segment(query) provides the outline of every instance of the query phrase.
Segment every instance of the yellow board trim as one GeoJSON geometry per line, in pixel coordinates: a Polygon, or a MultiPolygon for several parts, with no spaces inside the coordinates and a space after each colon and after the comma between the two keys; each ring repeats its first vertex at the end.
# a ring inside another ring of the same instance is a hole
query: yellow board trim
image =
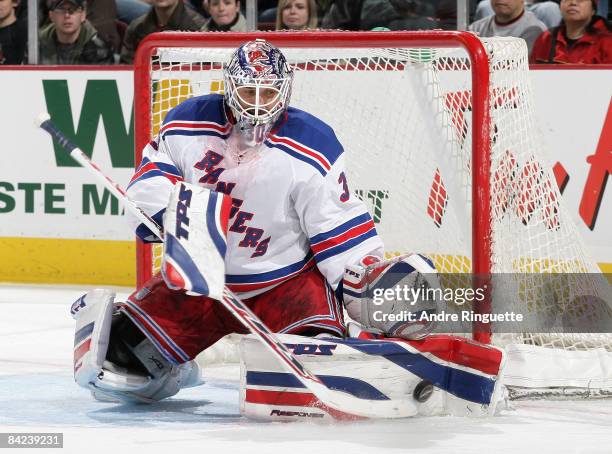
{"type": "Polygon", "coordinates": [[[598,265],[603,273],[610,274],[612,274],[612,263],[599,263],[598,265]]]}
{"type": "MultiPolygon", "coordinates": [[[[66,239],[0,237],[0,248],[2,260],[0,260],[0,282],[25,283],[78,284],[93,284],[134,287],[136,283],[135,241],[84,240],[66,239]]],[[[598,263],[602,273],[612,274],[612,263],[598,263]]],[[[439,258],[448,258],[448,256],[439,256],[439,258]]]]}
{"type": "Polygon", "coordinates": [[[135,287],[136,283],[136,249],[134,241],[86,240],[35,238],[1,237],[0,242],[1,259],[0,264],[0,281],[16,283],[87,284],[98,284],[135,287]]]}

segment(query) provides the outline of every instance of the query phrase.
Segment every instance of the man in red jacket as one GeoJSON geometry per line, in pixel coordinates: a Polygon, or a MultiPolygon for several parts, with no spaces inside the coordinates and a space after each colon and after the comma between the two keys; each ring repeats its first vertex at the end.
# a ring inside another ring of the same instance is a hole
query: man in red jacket
{"type": "Polygon", "coordinates": [[[561,0],[560,7],[562,18],[561,25],[544,32],[537,39],[532,50],[530,59],[530,63],[561,63],[584,64],[612,63],[612,33],[609,25],[604,18],[596,15],[597,5],[597,0],[561,0]]]}

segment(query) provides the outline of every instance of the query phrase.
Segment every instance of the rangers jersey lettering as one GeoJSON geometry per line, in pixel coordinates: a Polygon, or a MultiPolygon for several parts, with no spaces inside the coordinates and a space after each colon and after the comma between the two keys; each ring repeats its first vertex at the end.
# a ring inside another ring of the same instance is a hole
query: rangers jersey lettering
{"type": "MultiPolygon", "coordinates": [[[[343,148],[330,127],[310,114],[290,107],[275,126],[267,140],[256,149],[249,150],[241,156],[237,144],[238,138],[231,134],[232,126],[226,116],[222,95],[207,95],[187,100],[168,113],[157,137],[144,148],[142,161],[128,187],[128,195],[153,218],[160,220],[166,207],[171,190],[177,181],[188,181],[231,196],[232,200],[228,233],[228,249],[226,257],[226,282],[229,288],[247,298],[263,292],[316,265],[333,289],[337,288],[347,263],[355,263],[362,257],[373,252],[381,253],[383,246],[364,204],[351,193],[344,170],[343,148]]],[[[146,241],[152,240],[152,233],[134,217],[127,216],[139,237],[146,241]]]]}

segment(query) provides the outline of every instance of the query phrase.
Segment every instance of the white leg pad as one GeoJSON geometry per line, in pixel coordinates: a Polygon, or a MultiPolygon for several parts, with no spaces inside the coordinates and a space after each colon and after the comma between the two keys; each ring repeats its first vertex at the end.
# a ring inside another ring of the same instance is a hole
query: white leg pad
{"type": "MultiPolygon", "coordinates": [[[[501,382],[504,360],[502,350],[453,336],[435,335],[420,341],[410,341],[402,339],[316,339],[293,335],[279,334],[279,339],[315,374],[329,387],[343,391],[368,401],[387,400],[405,401],[412,398],[418,415],[488,416],[494,414],[496,405],[502,397],[503,389],[501,382]]],[[[301,420],[329,421],[342,418],[322,403],[268,354],[263,345],[251,336],[245,336],[240,344],[241,364],[240,408],[242,414],[250,418],[278,421],[301,420]]]]}
{"type": "Polygon", "coordinates": [[[107,290],[96,289],[79,298],[72,306],[71,312],[76,321],[74,352],[74,375],[76,383],[83,387],[91,390],[97,400],[113,401],[140,402],[151,403],[174,395],[182,388],[196,386],[202,383],[200,368],[193,360],[175,367],[167,362],[148,340],[143,341],[133,349],[137,357],[146,359],[143,363],[152,374],[146,375],[129,371],[106,360],[112,323],[112,315],[115,309],[114,294],[107,290]]]}
{"type": "Polygon", "coordinates": [[[107,352],[113,311],[115,307],[114,302],[115,293],[102,289],[95,289],[78,299],[71,307],[71,313],[76,322],[74,345],[74,359],[73,364],[75,382],[81,386],[87,387],[96,380],[102,368],[107,352]]]}

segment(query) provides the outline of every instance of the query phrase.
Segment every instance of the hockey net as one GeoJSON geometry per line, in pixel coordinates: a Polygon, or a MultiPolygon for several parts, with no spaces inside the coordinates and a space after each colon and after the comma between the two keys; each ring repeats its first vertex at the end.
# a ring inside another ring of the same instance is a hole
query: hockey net
{"type": "MultiPolygon", "coordinates": [[[[612,307],[607,300],[595,309],[580,302],[582,296],[604,298],[608,286],[587,251],[568,212],[564,207],[556,179],[537,130],[524,40],[510,38],[478,39],[472,34],[455,32],[343,33],[259,33],[281,48],[296,73],[290,104],[313,114],[332,126],[346,151],[348,180],[354,193],[367,204],[389,255],[416,250],[431,257],[440,273],[511,273],[520,277],[514,284],[517,310],[544,317],[574,316],[588,319],[611,315],[612,307]],[[562,275],[564,284],[578,276],[569,286],[572,294],[561,297],[554,289],[542,289],[542,275],[562,275]]],[[[140,149],[155,136],[168,110],[191,96],[223,92],[221,67],[236,47],[256,35],[164,33],[147,39],[138,56],[136,67],[136,162],[140,163],[140,149]]],[[[547,333],[494,335],[492,341],[507,349],[509,364],[507,376],[517,395],[578,393],[605,395],[612,387],[612,334],[565,334],[551,330],[547,333]],[[583,370],[577,374],[567,368],[583,370]]],[[[139,285],[160,266],[161,248],[139,245],[139,285]]],[[[216,347],[206,354],[209,360],[226,361],[234,356],[228,347],[216,347]]],[[[491,341],[485,328],[477,339],[491,341]]],[[[495,289],[488,302],[495,307],[495,289]]]]}

